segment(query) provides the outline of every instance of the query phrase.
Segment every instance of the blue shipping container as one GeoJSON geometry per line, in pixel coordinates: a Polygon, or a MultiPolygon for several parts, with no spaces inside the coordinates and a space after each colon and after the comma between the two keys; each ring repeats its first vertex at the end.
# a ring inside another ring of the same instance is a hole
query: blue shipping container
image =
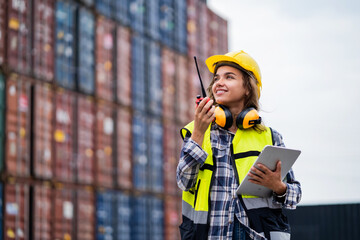
{"type": "Polygon", "coordinates": [[[149,240],[163,240],[164,238],[164,207],[163,200],[160,199],[155,197],[149,197],[148,217],[149,233],[149,240]]]}
{"type": "Polygon", "coordinates": [[[147,143],[146,139],[147,133],[146,118],[140,113],[135,111],[133,118],[133,165],[133,183],[136,189],[141,190],[148,190],[148,172],[149,172],[148,168],[147,147],[147,143]]]}
{"type": "Polygon", "coordinates": [[[116,9],[115,15],[115,19],[123,25],[128,26],[130,23],[129,10],[128,12],[129,6],[129,0],[115,0],[115,11],[116,9]]]}
{"type": "Polygon", "coordinates": [[[0,210],[1,208],[0,215],[0,239],[2,239],[3,235],[3,185],[4,184],[0,183],[0,210]]]}
{"type": "Polygon", "coordinates": [[[145,33],[144,32],[145,26],[144,28],[145,20],[145,0],[129,0],[128,3],[129,11],[130,25],[132,29],[141,34],[145,33]]]}
{"type": "Polygon", "coordinates": [[[70,2],[56,1],[56,18],[55,22],[56,28],[55,45],[56,49],[55,68],[55,79],[58,84],[66,88],[73,89],[75,88],[75,51],[74,47],[75,31],[75,14],[76,6],[70,2]]]}
{"type": "Polygon", "coordinates": [[[173,0],[160,0],[160,35],[162,43],[171,48],[173,48],[174,42],[174,31],[175,25],[174,20],[175,22],[174,9],[174,5],[173,0]]]}
{"type": "Polygon", "coordinates": [[[134,109],[142,112],[146,112],[146,91],[145,78],[146,74],[145,69],[145,42],[144,38],[140,35],[133,35],[132,40],[132,78],[132,100],[134,109]]]}
{"type": "Polygon", "coordinates": [[[103,240],[114,239],[114,226],[115,214],[113,200],[113,193],[109,191],[107,192],[98,193],[96,197],[96,239],[99,240],[103,240]]]}
{"type": "Polygon", "coordinates": [[[80,91],[89,94],[94,94],[95,79],[94,81],[95,59],[94,54],[95,48],[94,44],[95,34],[95,24],[94,15],[90,12],[84,8],[80,8],[78,17],[79,21],[78,28],[78,45],[77,49],[78,53],[78,87],[80,91]]]}
{"type": "Polygon", "coordinates": [[[113,0],[96,0],[95,5],[96,11],[105,16],[108,18],[110,18],[112,17],[112,13],[114,10],[115,5],[113,0]]]}
{"type": "Polygon", "coordinates": [[[131,227],[132,235],[132,240],[147,240],[149,235],[149,229],[148,231],[149,226],[148,217],[148,197],[146,196],[134,196],[132,202],[132,229],[131,227]]]}
{"type": "Polygon", "coordinates": [[[147,72],[147,80],[146,78],[147,86],[147,93],[148,99],[147,101],[149,113],[156,116],[161,116],[163,111],[162,110],[162,91],[163,93],[162,87],[161,60],[161,50],[159,44],[149,39],[147,46],[146,62],[147,72]]]}
{"type": "Polygon", "coordinates": [[[151,1],[146,1],[146,33],[151,39],[155,40],[159,40],[160,38],[160,27],[159,23],[160,19],[159,0],[149,0],[151,1]]]}
{"type": "Polygon", "coordinates": [[[149,150],[148,153],[149,165],[148,169],[149,175],[150,190],[157,192],[161,192],[164,190],[163,185],[163,168],[164,164],[163,157],[163,128],[162,124],[161,119],[151,118],[148,122],[148,146],[149,150]]]}
{"type": "Polygon", "coordinates": [[[131,211],[131,198],[130,196],[126,194],[121,192],[117,192],[116,195],[115,202],[117,210],[116,225],[116,239],[120,240],[131,240],[131,216],[132,218],[131,211]]]}
{"type": "Polygon", "coordinates": [[[174,41],[175,49],[179,51],[181,53],[186,54],[187,52],[187,2],[185,1],[174,1],[175,7],[174,6],[175,12],[175,34],[174,41]]]}

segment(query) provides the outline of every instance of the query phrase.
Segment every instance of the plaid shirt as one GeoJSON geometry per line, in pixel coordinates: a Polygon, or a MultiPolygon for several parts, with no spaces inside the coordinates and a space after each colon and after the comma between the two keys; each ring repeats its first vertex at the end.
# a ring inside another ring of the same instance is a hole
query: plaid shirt
{"type": "MultiPolygon", "coordinates": [[[[211,128],[210,136],[214,159],[216,159],[216,168],[213,184],[211,190],[210,227],[208,235],[208,240],[232,239],[234,220],[234,215],[246,229],[252,239],[265,239],[264,237],[250,228],[248,218],[244,209],[241,204],[239,199],[236,194],[236,190],[238,186],[232,165],[231,157],[230,146],[235,135],[231,132],[220,128],[217,124],[213,124],[211,128]]],[[[180,189],[185,191],[191,189],[195,185],[199,169],[205,162],[207,154],[199,145],[187,136],[184,140],[179,163],[177,169],[177,183],[180,189]]],[[[295,209],[297,204],[301,198],[301,190],[300,183],[296,181],[292,169],[287,176],[287,190],[285,198],[279,199],[275,195],[272,197],[274,202],[282,204],[283,207],[289,209],[295,209]]],[[[277,131],[273,130],[274,145],[284,147],[283,138],[277,131]]]]}

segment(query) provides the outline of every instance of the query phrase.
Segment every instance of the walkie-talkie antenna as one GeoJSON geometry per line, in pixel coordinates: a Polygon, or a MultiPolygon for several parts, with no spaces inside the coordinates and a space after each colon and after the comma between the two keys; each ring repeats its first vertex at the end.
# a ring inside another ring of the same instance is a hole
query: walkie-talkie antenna
{"type": "Polygon", "coordinates": [[[197,71],[199,78],[201,86],[202,94],[204,99],[206,96],[206,92],[204,88],[200,74],[200,73],[197,62],[196,56],[194,56],[195,63],[196,65],[197,71]]]}

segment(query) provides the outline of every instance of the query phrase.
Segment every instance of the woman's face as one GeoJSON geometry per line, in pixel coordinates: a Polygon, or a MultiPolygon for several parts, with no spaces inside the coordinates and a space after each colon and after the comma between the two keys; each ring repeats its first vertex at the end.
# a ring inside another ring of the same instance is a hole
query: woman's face
{"type": "Polygon", "coordinates": [[[245,94],[249,94],[245,88],[244,85],[243,73],[239,70],[233,67],[229,66],[220,66],[214,76],[214,83],[212,87],[212,91],[216,102],[220,104],[224,105],[228,107],[236,107],[243,106],[245,94]]]}

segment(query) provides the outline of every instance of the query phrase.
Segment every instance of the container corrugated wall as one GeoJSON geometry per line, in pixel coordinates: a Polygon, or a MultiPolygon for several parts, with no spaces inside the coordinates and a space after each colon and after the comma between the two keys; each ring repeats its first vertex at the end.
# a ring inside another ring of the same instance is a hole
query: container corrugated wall
{"type": "Polygon", "coordinates": [[[3,75],[1,71],[0,74],[0,171],[2,171],[4,166],[4,155],[5,135],[5,111],[6,105],[5,101],[6,97],[5,80],[3,75]]]}
{"type": "Polygon", "coordinates": [[[0,64],[3,64],[5,60],[5,44],[6,20],[6,0],[0,0],[0,64]]]}
{"type": "Polygon", "coordinates": [[[31,227],[32,235],[31,233],[32,239],[37,239],[52,240],[52,224],[51,222],[53,214],[53,192],[51,187],[49,183],[43,183],[45,184],[32,186],[30,189],[30,194],[31,202],[30,206],[33,212],[31,221],[32,223],[31,227]]]}

